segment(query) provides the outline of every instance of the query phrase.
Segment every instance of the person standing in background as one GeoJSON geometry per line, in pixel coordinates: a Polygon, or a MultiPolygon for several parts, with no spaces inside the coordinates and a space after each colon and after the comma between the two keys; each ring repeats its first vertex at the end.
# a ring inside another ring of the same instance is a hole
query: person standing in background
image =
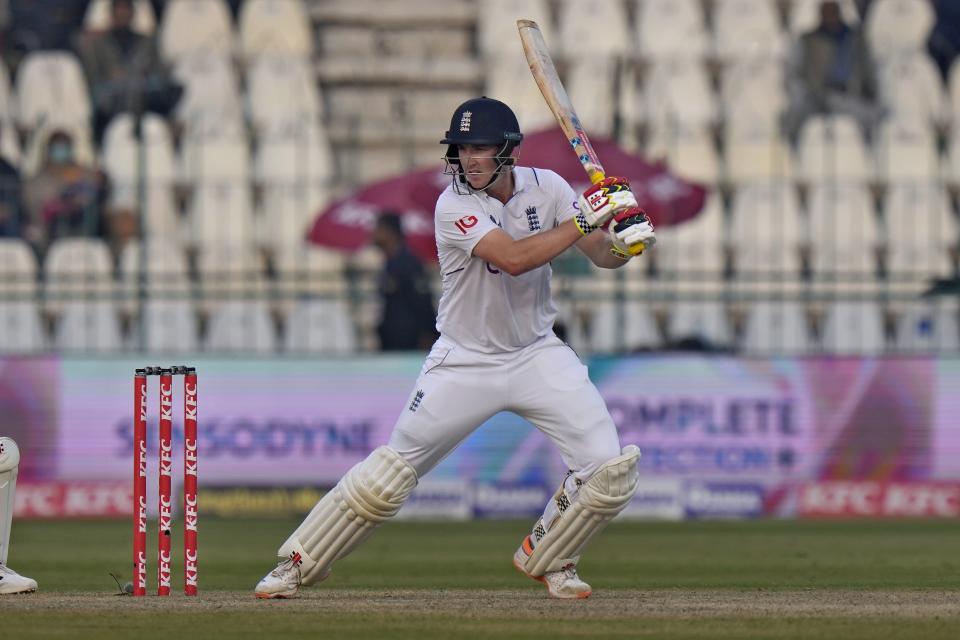
{"type": "Polygon", "coordinates": [[[377,328],[382,351],[410,350],[428,350],[438,336],[435,327],[435,314],[429,280],[420,261],[409,249],[402,228],[401,218],[396,213],[387,213],[378,218],[373,234],[373,242],[384,254],[385,262],[378,286],[382,302],[382,314],[377,328]]]}

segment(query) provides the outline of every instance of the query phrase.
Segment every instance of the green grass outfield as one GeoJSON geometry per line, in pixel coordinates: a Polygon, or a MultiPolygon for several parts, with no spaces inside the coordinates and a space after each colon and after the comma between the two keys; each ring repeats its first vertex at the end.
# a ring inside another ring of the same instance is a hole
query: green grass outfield
{"type": "MultiPolygon", "coordinates": [[[[15,522],[9,564],[40,582],[40,593],[0,598],[0,626],[4,638],[180,638],[205,636],[231,638],[344,637],[395,638],[739,638],[960,638],[960,521],[835,522],[823,521],[770,521],[662,523],[615,523],[598,539],[580,564],[582,576],[595,587],[592,599],[569,602],[549,600],[543,587],[515,572],[509,560],[529,522],[430,523],[394,522],[383,528],[358,551],[337,565],[331,578],[294,601],[256,601],[251,588],[272,565],[276,548],[297,523],[291,520],[206,520],[201,521],[200,598],[185,598],[180,587],[170,599],[119,597],[108,571],[130,578],[129,522],[15,522]]],[[[182,586],[182,541],[175,537],[174,585],[182,586]]],[[[155,539],[149,540],[148,585],[155,587],[155,539]]]]}

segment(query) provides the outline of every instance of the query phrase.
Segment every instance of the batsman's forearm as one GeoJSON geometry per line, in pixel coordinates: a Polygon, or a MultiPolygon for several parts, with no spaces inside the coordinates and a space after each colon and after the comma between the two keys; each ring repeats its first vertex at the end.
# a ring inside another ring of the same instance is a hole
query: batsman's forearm
{"type": "Polygon", "coordinates": [[[501,266],[512,275],[520,275],[544,265],[557,257],[579,240],[584,237],[571,218],[553,229],[533,235],[513,243],[507,259],[508,264],[501,266]]]}

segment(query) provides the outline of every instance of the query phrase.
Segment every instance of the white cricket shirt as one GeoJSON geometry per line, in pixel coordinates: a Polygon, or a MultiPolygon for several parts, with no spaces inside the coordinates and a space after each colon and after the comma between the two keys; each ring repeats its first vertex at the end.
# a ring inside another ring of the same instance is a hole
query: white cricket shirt
{"type": "Polygon", "coordinates": [[[550,292],[551,268],[548,264],[515,277],[472,255],[473,249],[482,237],[498,226],[517,240],[554,227],[575,215],[577,197],[567,182],[553,171],[517,166],[513,171],[515,192],[505,205],[484,192],[458,194],[452,184],[439,196],[435,210],[435,233],[442,276],[442,289],[436,326],[442,336],[471,350],[486,353],[501,353],[520,349],[551,333],[556,312],[550,292]]]}

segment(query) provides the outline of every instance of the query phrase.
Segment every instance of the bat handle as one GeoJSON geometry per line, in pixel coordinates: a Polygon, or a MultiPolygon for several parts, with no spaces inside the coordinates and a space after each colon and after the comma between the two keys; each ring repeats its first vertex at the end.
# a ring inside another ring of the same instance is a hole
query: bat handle
{"type": "Polygon", "coordinates": [[[590,168],[588,171],[588,176],[592,184],[597,185],[606,178],[605,173],[601,170],[594,168],[590,168]]]}

